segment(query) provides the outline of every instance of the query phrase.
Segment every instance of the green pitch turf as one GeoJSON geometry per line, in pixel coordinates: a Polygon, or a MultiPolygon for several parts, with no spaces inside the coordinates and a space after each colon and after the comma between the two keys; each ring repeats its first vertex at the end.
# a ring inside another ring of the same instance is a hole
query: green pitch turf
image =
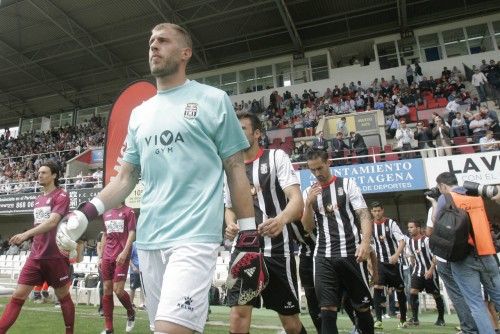
{"type": "MultiPolygon", "coordinates": [[[[63,333],[64,326],[60,309],[54,308],[54,304],[36,304],[27,300],[18,319],[8,333],[13,334],[24,334],[29,333],[44,334],[63,333]]],[[[398,319],[384,319],[384,329],[375,333],[440,334],[456,333],[455,326],[459,325],[457,318],[454,314],[444,316],[447,323],[446,327],[438,327],[433,325],[436,319],[436,312],[420,314],[420,326],[406,329],[397,329],[398,319]]],[[[76,310],[75,334],[99,334],[103,328],[103,318],[98,315],[96,308],[85,305],[77,305],[76,310]]],[[[251,332],[253,334],[274,334],[281,333],[281,326],[275,313],[267,310],[254,310],[251,332]]],[[[228,334],[228,316],[229,308],[221,306],[211,306],[212,312],[204,333],[211,334],[228,334]]],[[[136,319],[136,325],[133,333],[142,334],[150,334],[146,311],[139,310],[136,319]]],[[[114,319],[115,333],[125,333],[126,313],[122,306],[115,308],[114,319]]],[[[341,314],[338,321],[340,333],[350,333],[352,326],[347,316],[341,314]]],[[[302,314],[301,318],[306,327],[308,333],[316,333],[308,314],[302,314]]],[[[2,297],[0,301],[0,309],[2,313],[8,298],[2,297]]]]}

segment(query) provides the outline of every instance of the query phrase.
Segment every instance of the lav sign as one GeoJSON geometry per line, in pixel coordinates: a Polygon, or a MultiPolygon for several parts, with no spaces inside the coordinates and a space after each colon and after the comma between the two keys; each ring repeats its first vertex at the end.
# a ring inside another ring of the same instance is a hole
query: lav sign
{"type": "Polygon", "coordinates": [[[500,184],[500,156],[499,152],[485,152],[479,153],[431,158],[424,159],[424,168],[428,187],[432,187],[436,185],[436,177],[443,172],[452,172],[457,178],[459,185],[462,185],[464,181],[470,181],[482,184],[500,184]]]}

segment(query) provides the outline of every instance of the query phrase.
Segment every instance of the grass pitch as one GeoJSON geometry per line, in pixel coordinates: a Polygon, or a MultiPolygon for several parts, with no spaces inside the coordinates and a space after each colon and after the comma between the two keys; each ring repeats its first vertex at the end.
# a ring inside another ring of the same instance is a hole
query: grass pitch
{"type": "MultiPolygon", "coordinates": [[[[10,334],[20,334],[31,333],[44,334],[63,333],[64,325],[60,309],[54,308],[54,304],[35,304],[31,301],[27,301],[24,306],[18,319],[8,332],[10,334]]],[[[456,315],[446,315],[445,319],[448,324],[444,327],[438,327],[433,325],[437,317],[435,312],[420,314],[420,326],[406,329],[397,329],[398,319],[390,319],[384,320],[384,330],[376,330],[376,333],[443,334],[456,333],[455,326],[459,325],[456,315]]],[[[76,313],[75,333],[90,334],[97,334],[102,331],[104,320],[99,315],[95,307],[84,305],[77,305],[76,313]]],[[[274,334],[281,333],[280,323],[275,313],[267,310],[254,310],[251,330],[251,334],[274,334]]],[[[228,323],[229,308],[222,306],[212,306],[210,319],[205,328],[205,334],[227,334],[229,330],[228,323]]],[[[115,333],[125,333],[126,314],[124,307],[115,307],[114,318],[115,333]]],[[[136,325],[133,333],[142,334],[150,334],[146,311],[138,310],[136,320],[136,325]]],[[[347,316],[340,313],[338,322],[340,333],[350,333],[352,326],[347,316]]],[[[316,333],[308,314],[304,313],[301,318],[309,333],[316,333]]],[[[3,296],[0,300],[0,310],[2,311],[9,299],[3,296]]]]}

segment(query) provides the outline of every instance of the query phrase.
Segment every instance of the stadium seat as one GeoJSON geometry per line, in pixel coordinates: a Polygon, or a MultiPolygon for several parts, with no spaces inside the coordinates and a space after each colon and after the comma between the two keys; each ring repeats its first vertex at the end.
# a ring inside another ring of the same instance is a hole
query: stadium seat
{"type": "MultiPolygon", "coordinates": [[[[456,147],[456,148],[460,154],[466,154],[475,153],[475,151],[474,147],[470,146],[464,146],[462,147],[456,147]]],[[[458,146],[459,145],[468,145],[467,137],[462,137],[464,136],[460,137],[454,137],[453,139],[453,143],[458,146]]]]}
{"type": "Polygon", "coordinates": [[[394,161],[399,160],[399,157],[397,153],[393,153],[392,154],[393,150],[391,145],[385,145],[384,148],[385,156],[385,160],[388,161],[394,161]]]}
{"type": "Polygon", "coordinates": [[[439,107],[439,106],[438,102],[434,99],[430,100],[428,100],[427,103],[427,108],[430,109],[434,109],[439,107]]]}
{"type": "MultiPolygon", "coordinates": [[[[368,148],[368,153],[371,155],[376,154],[375,159],[376,162],[380,162],[381,161],[381,157],[380,155],[381,151],[381,147],[377,146],[372,146],[368,148]]],[[[370,158],[370,162],[373,162],[373,160],[374,159],[370,158]]]]}
{"type": "Polygon", "coordinates": [[[355,151],[353,149],[351,156],[351,164],[358,164],[359,162],[357,158],[357,155],[355,151]]]}
{"type": "Polygon", "coordinates": [[[410,107],[409,110],[409,118],[411,123],[413,123],[418,121],[417,112],[417,108],[415,107],[410,107]]]}
{"type": "Polygon", "coordinates": [[[90,305],[92,297],[92,304],[96,307],[99,303],[99,289],[100,285],[99,276],[96,272],[91,274],[88,274],[82,279],[77,280],[76,282],[74,280],[74,285],[76,284],[75,291],[75,303],[77,306],[83,293],[86,297],[87,295],[86,304],[90,305]]]}
{"type": "Polygon", "coordinates": [[[444,98],[438,98],[437,100],[439,108],[440,107],[446,107],[447,103],[448,105],[448,101],[447,99],[443,97],[444,98]]]}

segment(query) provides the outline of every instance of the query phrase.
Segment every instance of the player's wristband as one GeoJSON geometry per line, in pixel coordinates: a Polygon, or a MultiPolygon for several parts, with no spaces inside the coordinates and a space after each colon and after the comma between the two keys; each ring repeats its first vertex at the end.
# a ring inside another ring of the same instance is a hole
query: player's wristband
{"type": "Polygon", "coordinates": [[[81,205],[78,209],[80,211],[84,214],[89,221],[90,221],[104,213],[105,209],[104,203],[98,198],[94,197],[90,202],[86,202],[81,205]]]}
{"type": "Polygon", "coordinates": [[[255,217],[251,217],[247,218],[239,219],[237,220],[238,226],[240,231],[252,230],[256,230],[257,227],[256,226],[255,217]]]}

